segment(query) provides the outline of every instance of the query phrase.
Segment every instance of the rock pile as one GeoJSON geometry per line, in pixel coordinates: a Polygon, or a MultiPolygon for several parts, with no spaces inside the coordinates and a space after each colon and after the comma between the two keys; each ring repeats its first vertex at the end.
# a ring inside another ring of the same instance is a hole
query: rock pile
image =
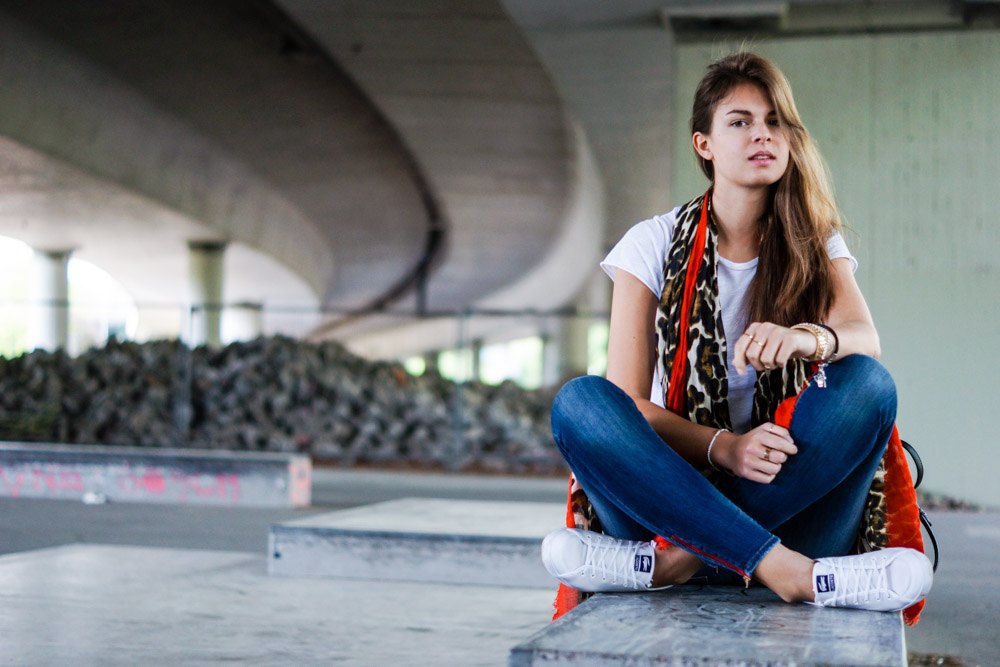
{"type": "Polygon", "coordinates": [[[263,338],[214,350],[199,348],[191,351],[179,342],[111,343],[73,358],[61,353],[34,352],[11,360],[0,359],[0,440],[307,452],[315,458],[345,464],[412,464],[503,472],[555,472],[565,468],[551,438],[547,398],[508,383],[493,387],[476,383],[456,384],[431,373],[415,378],[397,364],[369,361],[353,355],[337,343],[309,344],[286,338],[263,338]]]}

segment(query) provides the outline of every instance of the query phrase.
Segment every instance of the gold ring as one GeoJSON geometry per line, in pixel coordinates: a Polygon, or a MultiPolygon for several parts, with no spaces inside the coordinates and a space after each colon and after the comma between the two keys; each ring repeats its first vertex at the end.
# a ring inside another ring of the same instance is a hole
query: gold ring
{"type": "Polygon", "coordinates": [[[762,348],[765,347],[766,343],[762,343],[758,340],[754,338],[751,340],[756,343],[762,347],[762,348]]]}
{"type": "Polygon", "coordinates": [[[763,458],[764,461],[770,462],[770,457],[771,449],[766,447],[765,447],[765,452],[763,458]]]}
{"type": "Polygon", "coordinates": [[[752,339],[753,337],[753,333],[752,335],[749,331],[745,331],[743,335],[746,336],[751,336],[752,339]]]}

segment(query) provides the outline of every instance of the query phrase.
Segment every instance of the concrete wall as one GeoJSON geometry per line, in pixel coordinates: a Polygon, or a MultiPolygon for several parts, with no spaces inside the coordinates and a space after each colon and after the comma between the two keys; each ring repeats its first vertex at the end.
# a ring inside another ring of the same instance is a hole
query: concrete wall
{"type": "MultiPolygon", "coordinates": [[[[1000,139],[995,118],[1000,102],[1000,31],[973,31],[777,40],[760,44],[754,49],[776,61],[791,81],[800,112],[830,165],[842,212],[855,233],[846,236],[861,265],[857,273],[881,336],[883,360],[896,379],[900,400],[898,422],[902,437],[918,447],[926,467],[925,489],[1000,507],[1000,488],[995,479],[1000,461],[991,414],[997,403],[994,383],[1000,369],[996,295],[1000,289],[1000,221],[997,213],[1000,197],[996,184],[1000,139]]],[[[687,128],[693,91],[707,63],[727,51],[718,45],[678,45],[673,194],[682,203],[708,185],[694,165],[687,128]]]]}

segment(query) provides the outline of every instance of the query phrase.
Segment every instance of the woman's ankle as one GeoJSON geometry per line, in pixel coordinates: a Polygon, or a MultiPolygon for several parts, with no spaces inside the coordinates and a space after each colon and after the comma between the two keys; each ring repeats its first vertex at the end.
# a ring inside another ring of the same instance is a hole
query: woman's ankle
{"type": "Polygon", "coordinates": [[[659,587],[682,584],[689,580],[703,565],[702,561],[696,556],[678,547],[671,545],[664,549],[656,549],[655,556],[653,574],[651,585],[655,587],[659,587]]]}
{"type": "Polygon", "coordinates": [[[815,596],[812,585],[812,573],[814,560],[778,544],[766,554],[754,571],[754,577],[787,602],[812,602],[815,596]]]}

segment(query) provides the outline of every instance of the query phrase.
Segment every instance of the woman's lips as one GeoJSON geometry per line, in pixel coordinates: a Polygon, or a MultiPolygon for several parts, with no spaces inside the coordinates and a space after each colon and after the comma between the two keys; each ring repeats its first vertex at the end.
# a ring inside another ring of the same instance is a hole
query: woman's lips
{"type": "Polygon", "coordinates": [[[768,152],[759,152],[751,156],[750,160],[755,161],[762,161],[773,160],[775,159],[774,155],[768,152]]]}

